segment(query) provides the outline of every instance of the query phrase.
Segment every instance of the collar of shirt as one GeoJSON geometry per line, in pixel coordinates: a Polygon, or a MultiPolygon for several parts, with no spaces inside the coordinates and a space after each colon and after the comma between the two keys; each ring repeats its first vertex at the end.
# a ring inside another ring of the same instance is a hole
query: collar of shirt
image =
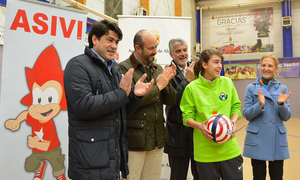
{"type": "Polygon", "coordinates": [[[204,80],[210,83],[214,83],[212,82],[216,81],[217,78],[216,78],[211,81],[205,78],[201,75],[201,71],[199,74],[199,78],[200,77],[204,80]]]}
{"type": "MultiPolygon", "coordinates": [[[[136,56],[134,51],[134,56],[137,61],[143,66],[143,64],[136,56]]],[[[153,62],[152,61],[148,63],[146,67],[150,68],[153,62]]]]}
{"type": "Polygon", "coordinates": [[[114,64],[113,60],[107,61],[107,62],[100,56],[95,52],[93,48],[91,48],[92,52],[94,52],[97,57],[103,62],[111,74],[111,70],[114,64]]]}
{"type": "MultiPolygon", "coordinates": [[[[137,69],[139,66],[144,67],[136,58],[134,54],[136,52],[132,52],[129,58],[131,62],[134,67],[134,69],[137,69]]],[[[156,71],[157,67],[158,66],[154,63],[150,63],[152,64],[150,66],[153,71],[156,71]]]]}
{"type": "Polygon", "coordinates": [[[187,69],[187,65],[184,69],[179,66],[177,66],[184,76],[186,75],[187,69]]]}

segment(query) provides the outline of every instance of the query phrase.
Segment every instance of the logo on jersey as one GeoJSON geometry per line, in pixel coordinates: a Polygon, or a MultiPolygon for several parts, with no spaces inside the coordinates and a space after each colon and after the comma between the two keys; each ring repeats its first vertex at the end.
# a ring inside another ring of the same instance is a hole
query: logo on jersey
{"type": "Polygon", "coordinates": [[[229,95],[227,95],[223,92],[222,92],[219,97],[220,100],[223,101],[227,100],[228,96],[229,95]]]}

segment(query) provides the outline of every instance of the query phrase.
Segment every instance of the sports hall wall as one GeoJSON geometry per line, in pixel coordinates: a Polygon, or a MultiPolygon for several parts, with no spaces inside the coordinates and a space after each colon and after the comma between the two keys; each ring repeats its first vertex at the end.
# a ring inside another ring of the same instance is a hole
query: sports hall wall
{"type": "MultiPolygon", "coordinates": [[[[149,0],[149,16],[175,16],[175,0],[149,0]]],[[[196,32],[197,28],[196,17],[196,1],[194,0],[182,0],[182,17],[192,17],[191,26],[191,48],[193,52],[194,50],[194,45],[196,42],[196,32]]],[[[119,14],[122,15],[132,15],[134,11],[134,9],[140,6],[140,4],[141,0],[122,0],[123,6],[123,14],[119,14]]],[[[104,13],[105,4],[105,0],[86,0],[86,5],[87,7],[91,7],[96,10],[102,13],[104,13]]],[[[99,20],[103,19],[97,16],[90,13],[88,13],[88,18],[90,18],[95,20],[99,20]]]]}
{"type": "MultiPolygon", "coordinates": [[[[240,7],[237,6],[233,8],[219,9],[203,10],[202,15],[202,48],[204,49],[212,47],[215,42],[211,42],[211,36],[213,36],[211,26],[211,20],[213,16],[219,16],[231,14],[238,14],[248,12],[252,9],[264,8],[273,7],[273,41],[274,49],[273,53],[279,58],[283,58],[283,38],[282,15],[282,4],[277,2],[276,3],[256,4],[252,6],[248,6],[240,7]]],[[[287,86],[289,91],[293,93],[290,99],[290,107],[292,112],[292,116],[300,116],[300,103],[300,96],[298,92],[300,87],[300,77],[278,77],[278,81],[287,86]]],[[[293,53],[293,57],[300,57],[300,52],[299,48],[300,44],[300,22],[299,24],[300,16],[300,1],[292,1],[292,15],[292,27],[293,53]]],[[[265,52],[258,52],[254,53],[232,54],[224,54],[225,60],[225,64],[233,64],[238,61],[239,63],[256,60],[258,61],[265,52]]],[[[255,81],[255,79],[232,79],[235,85],[239,95],[243,104],[246,89],[249,84],[255,81]]],[[[253,46],[256,42],[256,40],[253,40],[253,46]]],[[[299,61],[296,63],[300,63],[299,61]]]]}

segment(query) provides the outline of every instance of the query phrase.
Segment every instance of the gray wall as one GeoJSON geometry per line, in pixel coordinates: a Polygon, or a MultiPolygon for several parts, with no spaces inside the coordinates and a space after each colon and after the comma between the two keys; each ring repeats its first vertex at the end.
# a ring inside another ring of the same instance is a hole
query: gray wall
{"type": "MultiPolygon", "coordinates": [[[[291,112],[292,112],[292,116],[300,116],[300,93],[298,92],[300,88],[300,77],[296,77],[294,78],[278,78],[277,80],[283,84],[284,85],[286,85],[290,93],[291,91],[292,93],[292,94],[289,100],[291,112]]],[[[243,112],[244,100],[247,86],[251,83],[255,81],[254,79],[244,79],[242,80],[233,80],[233,84],[234,83],[236,88],[239,95],[239,97],[242,103],[242,107],[241,109],[243,112]]]]}

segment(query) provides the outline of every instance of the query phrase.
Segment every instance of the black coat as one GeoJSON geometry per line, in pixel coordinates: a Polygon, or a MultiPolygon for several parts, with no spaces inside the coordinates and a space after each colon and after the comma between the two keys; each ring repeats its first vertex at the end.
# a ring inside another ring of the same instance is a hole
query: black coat
{"type": "MultiPolygon", "coordinates": [[[[182,112],[179,107],[182,95],[186,86],[190,83],[189,82],[184,76],[177,65],[176,72],[176,76],[171,79],[170,82],[174,88],[176,92],[177,96],[177,101],[175,105],[171,106],[166,106],[166,110],[167,122],[166,126],[167,132],[167,142],[165,145],[164,152],[171,155],[179,157],[188,157],[193,158],[193,128],[184,126],[183,123],[182,112]]],[[[173,60],[172,63],[176,64],[173,60]]]]}
{"type": "Polygon", "coordinates": [[[90,48],[86,47],[85,54],[80,55],[71,59],[66,66],[64,76],[64,82],[68,108],[69,126],[69,167],[68,172],[69,178],[74,180],[93,179],[97,179],[114,180],[120,178],[120,170],[125,178],[129,172],[127,163],[128,157],[128,151],[125,134],[126,134],[126,115],[133,113],[138,106],[142,98],[136,97],[132,90],[128,98],[126,93],[123,89],[119,88],[119,84],[122,77],[122,73],[119,66],[115,61],[110,73],[103,62],[92,52],[90,48]]]}

